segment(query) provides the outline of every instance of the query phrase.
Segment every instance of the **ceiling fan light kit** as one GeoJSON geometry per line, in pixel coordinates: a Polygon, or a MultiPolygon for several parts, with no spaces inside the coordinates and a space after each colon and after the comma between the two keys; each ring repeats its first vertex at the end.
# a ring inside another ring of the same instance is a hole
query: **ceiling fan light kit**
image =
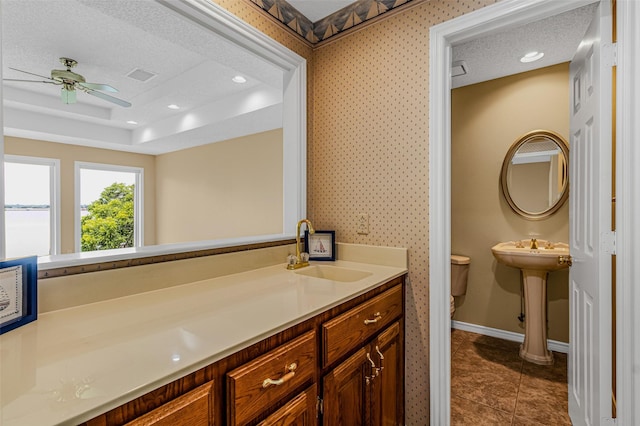
{"type": "Polygon", "coordinates": [[[61,92],[61,99],[64,104],[72,104],[77,102],[76,96],[77,89],[91,95],[124,107],[130,107],[132,103],[101,92],[104,91],[115,93],[119,90],[107,84],[91,83],[86,82],[85,77],[70,70],[79,63],[72,58],[61,57],[60,61],[66,68],[66,70],[59,70],[55,69],[51,70],[50,77],[44,76],[15,68],[10,69],[46,79],[41,81],[35,80],[3,79],[6,81],[25,82],[32,83],[42,83],[62,85],[61,92]]]}
{"type": "Polygon", "coordinates": [[[69,86],[65,84],[62,88],[61,91],[61,98],[64,104],[71,104],[76,103],[76,92],[72,86],[69,86]]]}

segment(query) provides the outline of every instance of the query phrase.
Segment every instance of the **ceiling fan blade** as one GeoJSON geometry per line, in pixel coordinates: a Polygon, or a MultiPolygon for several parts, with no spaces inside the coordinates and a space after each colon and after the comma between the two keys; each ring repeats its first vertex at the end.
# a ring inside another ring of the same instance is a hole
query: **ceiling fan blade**
{"type": "Polygon", "coordinates": [[[128,102],[100,92],[89,89],[83,90],[88,94],[92,95],[105,100],[116,104],[125,107],[130,107],[131,103],[128,102]]]}
{"type": "Polygon", "coordinates": [[[10,79],[4,78],[3,81],[23,82],[34,82],[38,83],[55,84],[60,84],[53,81],[37,80],[30,80],[14,79],[10,79]]]}
{"type": "Polygon", "coordinates": [[[99,90],[111,92],[115,93],[119,91],[115,88],[109,85],[105,84],[92,83],[84,82],[78,82],[79,85],[88,89],[95,90],[99,90]]]}
{"type": "Polygon", "coordinates": [[[9,69],[24,73],[32,75],[43,78],[47,80],[54,80],[49,77],[45,76],[44,76],[30,72],[14,68],[10,67],[8,67],[9,69]]]}

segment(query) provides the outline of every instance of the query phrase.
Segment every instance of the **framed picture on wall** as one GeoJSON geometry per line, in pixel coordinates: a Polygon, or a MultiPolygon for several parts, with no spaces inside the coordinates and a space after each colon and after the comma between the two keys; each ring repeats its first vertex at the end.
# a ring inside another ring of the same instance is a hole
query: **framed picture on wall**
{"type": "Polygon", "coordinates": [[[310,260],[318,260],[335,261],[335,231],[314,231],[316,232],[310,235],[307,229],[305,232],[305,250],[309,255],[310,260]]]}
{"type": "Polygon", "coordinates": [[[37,256],[21,258],[0,261],[0,335],[33,321],[37,318],[37,256]]]}

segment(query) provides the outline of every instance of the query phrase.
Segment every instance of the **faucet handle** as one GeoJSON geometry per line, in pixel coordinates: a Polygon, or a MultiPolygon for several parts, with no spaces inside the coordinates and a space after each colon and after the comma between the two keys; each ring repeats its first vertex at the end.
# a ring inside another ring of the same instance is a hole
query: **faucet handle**
{"type": "Polygon", "coordinates": [[[554,244],[550,241],[546,241],[548,242],[545,242],[545,249],[553,249],[555,248],[554,244]]]}

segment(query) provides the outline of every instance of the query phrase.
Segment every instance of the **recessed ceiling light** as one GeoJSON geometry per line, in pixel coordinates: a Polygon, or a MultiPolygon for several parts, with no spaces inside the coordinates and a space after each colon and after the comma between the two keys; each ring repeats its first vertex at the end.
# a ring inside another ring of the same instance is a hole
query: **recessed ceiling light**
{"type": "Polygon", "coordinates": [[[544,53],[535,51],[533,51],[524,55],[520,60],[523,63],[527,63],[536,61],[540,59],[544,56],[544,53]]]}
{"type": "Polygon", "coordinates": [[[170,109],[177,110],[181,108],[177,105],[175,104],[171,104],[167,106],[170,109]]]}
{"type": "Polygon", "coordinates": [[[232,81],[239,84],[246,83],[247,81],[247,79],[245,77],[238,75],[234,77],[233,77],[232,81]]]}
{"type": "Polygon", "coordinates": [[[129,120],[125,122],[128,124],[134,125],[138,124],[138,122],[133,120],[129,120]]]}

